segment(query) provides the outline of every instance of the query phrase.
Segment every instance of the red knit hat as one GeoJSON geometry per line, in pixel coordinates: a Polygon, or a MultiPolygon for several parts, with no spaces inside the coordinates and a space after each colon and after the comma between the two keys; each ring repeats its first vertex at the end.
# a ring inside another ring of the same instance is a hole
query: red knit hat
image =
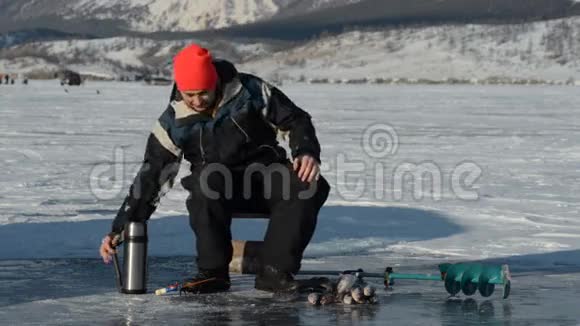
{"type": "Polygon", "coordinates": [[[181,50],[174,58],[174,77],[177,87],[180,91],[195,90],[212,90],[216,88],[218,76],[215,67],[212,62],[212,57],[210,53],[207,49],[203,48],[196,44],[192,44],[181,50]]]}

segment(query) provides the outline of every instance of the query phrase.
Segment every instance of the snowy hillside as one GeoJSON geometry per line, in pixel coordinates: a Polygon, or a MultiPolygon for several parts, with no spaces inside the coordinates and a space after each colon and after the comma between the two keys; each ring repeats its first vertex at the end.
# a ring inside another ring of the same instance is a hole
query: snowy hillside
{"type": "MultiPolygon", "coordinates": [[[[580,77],[580,17],[514,25],[450,25],[433,27],[397,28],[369,31],[353,31],[334,36],[327,36],[304,43],[290,44],[245,43],[222,40],[201,43],[211,49],[219,57],[226,58],[238,64],[241,69],[259,74],[269,79],[296,80],[317,80],[340,81],[346,79],[427,79],[433,81],[452,79],[471,80],[494,79],[534,79],[566,81],[580,77]]],[[[159,41],[148,39],[121,37],[104,39],[34,43],[16,46],[4,50],[0,60],[0,71],[17,73],[51,71],[63,66],[86,73],[106,74],[114,78],[149,73],[171,76],[171,57],[189,41],[159,41]]]]}
{"type": "Polygon", "coordinates": [[[399,29],[390,29],[372,32],[355,31],[312,41],[304,45],[263,58],[248,61],[243,65],[248,70],[277,76],[283,79],[359,79],[396,78],[440,80],[448,78],[465,79],[483,79],[495,77],[566,80],[570,78],[580,79],[580,25],[580,17],[516,25],[468,25],[399,29]]]}
{"type": "MultiPolygon", "coordinates": [[[[188,41],[156,41],[148,39],[120,37],[105,39],[49,42],[30,44],[14,47],[5,51],[3,58],[0,58],[0,71],[16,73],[26,73],[34,77],[50,76],[56,71],[64,67],[88,75],[105,76],[112,79],[126,76],[130,77],[136,74],[153,74],[171,76],[171,60],[174,54],[189,43],[188,41]]],[[[217,42],[206,44],[218,57],[226,57],[234,61],[269,52],[270,46],[263,44],[249,44],[217,42]]]]}

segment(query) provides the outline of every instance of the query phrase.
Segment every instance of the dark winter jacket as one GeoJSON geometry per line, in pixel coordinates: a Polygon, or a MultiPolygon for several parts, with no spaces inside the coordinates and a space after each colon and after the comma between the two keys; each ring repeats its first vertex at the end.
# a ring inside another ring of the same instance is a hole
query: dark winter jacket
{"type": "Polygon", "coordinates": [[[242,168],[254,162],[266,164],[278,162],[288,162],[287,153],[278,143],[276,134],[289,132],[289,146],[293,158],[303,154],[309,154],[320,162],[320,146],[309,114],[298,107],[277,88],[250,74],[238,73],[233,65],[226,61],[214,61],[220,79],[218,91],[223,95],[214,116],[197,112],[187,107],[174,87],[168,107],[158,120],[148,140],[143,164],[130,190],[113,223],[112,232],[120,232],[128,221],[143,221],[148,219],[155,210],[160,198],[170,189],[177,174],[182,156],[191,163],[191,169],[198,169],[210,163],[220,163],[232,169],[242,168]]]}

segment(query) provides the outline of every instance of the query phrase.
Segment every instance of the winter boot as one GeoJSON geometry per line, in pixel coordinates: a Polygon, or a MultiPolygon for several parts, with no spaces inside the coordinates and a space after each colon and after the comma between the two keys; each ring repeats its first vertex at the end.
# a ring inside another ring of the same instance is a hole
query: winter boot
{"type": "Polygon", "coordinates": [[[180,295],[183,292],[196,294],[222,292],[229,290],[231,285],[228,270],[210,270],[200,269],[198,273],[195,277],[183,281],[180,291],[180,295]]]}
{"type": "Polygon", "coordinates": [[[270,266],[265,266],[257,275],[255,281],[255,288],[259,290],[271,292],[299,292],[300,283],[296,281],[291,273],[282,271],[270,266]]]}

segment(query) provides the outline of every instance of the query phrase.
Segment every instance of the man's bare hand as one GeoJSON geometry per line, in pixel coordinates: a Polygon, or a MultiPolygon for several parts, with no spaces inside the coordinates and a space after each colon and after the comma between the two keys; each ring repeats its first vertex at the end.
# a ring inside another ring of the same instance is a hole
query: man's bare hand
{"type": "Polygon", "coordinates": [[[115,239],[109,235],[107,235],[102,241],[99,251],[102,258],[105,263],[110,263],[113,254],[116,253],[115,247],[116,245],[115,239]]]}
{"type": "Polygon", "coordinates": [[[307,182],[311,183],[312,181],[317,180],[320,172],[320,165],[316,159],[309,155],[303,155],[294,159],[293,163],[293,167],[294,171],[297,171],[298,176],[303,182],[307,182]]]}

